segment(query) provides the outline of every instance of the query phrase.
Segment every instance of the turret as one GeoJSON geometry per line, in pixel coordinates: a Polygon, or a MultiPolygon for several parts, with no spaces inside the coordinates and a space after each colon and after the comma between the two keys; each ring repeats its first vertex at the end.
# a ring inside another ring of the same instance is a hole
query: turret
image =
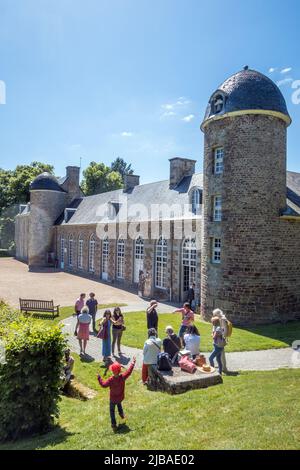
{"type": "Polygon", "coordinates": [[[276,303],[276,291],[281,291],[280,280],[276,273],[276,253],[274,243],[277,237],[279,215],[286,205],[286,130],[291,121],[287,110],[285,101],[278,87],[268,77],[247,67],[223,83],[211,96],[201,128],[205,135],[204,145],[203,196],[204,203],[203,222],[203,247],[201,255],[201,290],[202,312],[205,318],[209,319],[214,308],[222,308],[235,323],[261,323],[278,319],[278,311],[276,303]]]}
{"type": "Polygon", "coordinates": [[[56,178],[52,175],[45,172],[37,177],[31,184],[30,189],[30,218],[29,231],[28,260],[29,268],[47,266],[49,261],[49,253],[54,252],[53,241],[53,225],[55,221],[65,208],[66,200],[66,193],[59,184],[56,178]]]}

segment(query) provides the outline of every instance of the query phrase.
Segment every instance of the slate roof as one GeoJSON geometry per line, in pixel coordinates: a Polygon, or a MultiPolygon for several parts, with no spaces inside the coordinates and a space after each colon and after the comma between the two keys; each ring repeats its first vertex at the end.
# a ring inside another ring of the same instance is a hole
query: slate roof
{"type": "MultiPolygon", "coordinates": [[[[138,204],[147,209],[150,218],[151,213],[150,208],[151,204],[164,204],[168,206],[177,205],[182,209],[189,204],[189,191],[194,187],[202,189],[203,185],[202,178],[202,174],[193,174],[195,175],[183,178],[176,188],[170,189],[168,180],[161,181],[137,186],[127,193],[122,189],[85,197],[76,200],[68,207],[77,207],[77,210],[66,224],[63,214],[57,219],[56,224],[66,225],[91,224],[100,222],[104,213],[101,208],[107,209],[111,204],[115,207],[119,205],[124,208],[126,203],[129,209],[134,205],[138,204]]],[[[133,213],[127,220],[145,220],[141,212],[141,218],[136,218],[133,213]]],[[[188,211],[183,215],[181,214],[177,217],[193,217],[192,213],[188,211]]],[[[176,212],[173,217],[176,218],[176,212]]]]}
{"type": "MultiPolygon", "coordinates": [[[[129,209],[133,204],[141,204],[149,211],[149,219],[154,219],[150,215],[150,208],[151,204],[165,204],[169,206],[178,204],[181,208],[189,204],[189,191],[195,187],[202,189],[203,185],[203,175],[198,173],[190,177],[185,177],[176,188],[170,189],[169,184],[169,180],[162,181],[136,186],[131,192],[127,193],[122,189],[85,197],[79,199],[75,199],[68,207],[78,209],[70,218],[68,222],[64,222],[64,213],[62,213],[56,221],[54,225],[79,225],[94,224],[102,221],[103,211],[99,210],[102,205],[107,209],[110,204],[116,207],[125,205],[124,196],[129,209]]],[[[300,215],[300,173],[291,172],[287,172],[287,210],[283,213],[286,215],[300,215]]],[[[177,217],[186,218],[195,217],[191,212],[187,211],[184,215],[181,214],[177,217]]],[[[132,215],[128,221],[137,219],[132,215]]],[[[109,218],[105,220],[109,222],[109,218]]],[[[139,220],[146,220],[142,218],[139,220]]]]}
{"type": "Polygon", "coordinates": [[[44,172],[36,177],[32,182],[30,185],[30,190],[49,190],[65,192],[63,188],[60,185],[56,177],[47,172],[44,172]]]}
{"type": "Polygon", "coordinates": [[[257,71],[249,69],[243,69],[230,77],[213,93],[206,110],[204,121],[214,115],[212,105],[211,107],[212,98],[216,96],[218,91],[222,91],[225,96],[225,105],[222,111],[218,115],[241,110],[268,110],[280,112],[289,117],[285,100],[278,86],[269,78],[263,74],[257,71]]]}

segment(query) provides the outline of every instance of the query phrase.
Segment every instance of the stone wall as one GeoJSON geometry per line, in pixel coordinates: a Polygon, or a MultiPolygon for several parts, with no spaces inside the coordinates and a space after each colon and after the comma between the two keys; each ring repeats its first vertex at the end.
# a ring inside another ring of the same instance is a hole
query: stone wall
{"type": "Polygon", "coordinates": [[[28,262],[28,253],[29,235],[30,213],[23,214],[25,215],[20,214],[16,216],[15,223],[15,235],[16,257],[17,259],[23,261],[28,262]]]}
{"type": "MultiPolygon", "coordinates": [[[[56,255],[60,265],[61,258],[60,251],[60,238],[64,238],[66,248],[64,270],[84,276],[88,276],[103,281],[102,276],[102,255],[104,227],[93,225],[66,225],[62,224],[53,228],[56,250],[56,255]],[[89,240],[93,234],[95,237],[95,268],[94,272],[90,272],[88,263],[89,245],[89,240]],[[83,240],[83,268],[78,268],[78,242],[80,236],[83,240]],[[73,266],[68,266],[69,248],[69,237],[73,238],[73,266]],[[97,234],[101,235],[101,239],[97,234]]],[[[139,227],[144,240],[144,273],[146,277],[144,297],[156,297],[160,300],[179,302],[185,300],[182,288],[182,240],[173,240],[173,229],[171,226],[171,238],[168,242],[167,254],[167,284],[165,289],[155,287],[155,260],[157,239],[145,238],[150,231],[149,223],[143,223],[139,227]]],[[[107,282],[129,289],[133,289],[137,292],[138,285],[134,281],[134,273],[135,241],[129,237],[126,240],[126,235],[128,227],[127,224],[117,225],[116,237],[109,239],[108,276],[107,282]],[[117,279],[117,239],[120,237],[125,240],[124,279],[117,279]]],[[[200,249],[197,258],[197,269],[196,296],[200,299],[200,249]]]]}
{"type": "Polygon", "coordinates": [[[63,211],[65,207],[65,199],[66,195],[64,192],[43,190],[31,191],[30,199],[31,205],[29,230],[28,259],[29,267],[36,267],[47,266],[47,257],[49,252],[54,252],[53,233],[52,227],[56,219],[63,211]]]}
{"type": "Polygon", "coordinates": [[[279,214],[286,204],[286,124],[279,119],[271,116],[246,115],[212,122],[205,128],[204,188],[203,248],[202,255],[202,310],[205,317],[210,318],[213,308],[221,307],[235,323],[247,324],[264,323],[298,317],[300,310],[299,288],[300,282],[300,252],[299,248],[300,226],[280,219],[279,214]],[[218,146],[224,146],[224,171],[222,175],[213,175],[213,149],[218,146]],[[212,199],[214,195],[222,195],[222,222],[212,222],[212,199]],[[213,237],[222,239],[221,264],[213,264],[211,258],[213,237]]]}

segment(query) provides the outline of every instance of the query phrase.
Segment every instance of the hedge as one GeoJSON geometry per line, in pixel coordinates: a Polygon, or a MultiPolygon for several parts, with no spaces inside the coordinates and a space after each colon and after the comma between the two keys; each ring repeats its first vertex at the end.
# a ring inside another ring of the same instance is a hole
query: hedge
{"type": "Polygon", "coordinates": [[[46,432],[58,416],[58,409],[61,367],[63,355],[66,344],[63,334],[58,326],[47,327],[43,324],[20,316],[16,318],[14,313],[2,305],[2,310],[0,304],[0,315],[5,311],[4,315],[9,321],[5,324],[0,322],[0,340],[5,344],[5,363],[0,364],[0,440],[15,439],[24,435],[46,432]]]}

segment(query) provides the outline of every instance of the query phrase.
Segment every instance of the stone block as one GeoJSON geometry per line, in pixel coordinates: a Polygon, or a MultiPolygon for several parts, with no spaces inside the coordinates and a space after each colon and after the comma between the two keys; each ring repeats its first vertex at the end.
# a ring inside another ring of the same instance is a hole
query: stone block
{"type": "Polygon", "coordinates": [[[149,378],[148,389],[155,391],[163,391],[172,394],[178,394],[183,393],[189,390],[205,388],[215,385],[223,383],[222,376],[216,371],[212,373],[205,373],[201,372],[197,369],[193,374],[182,371],[179,367],[173,367],[172,371],[158,371],[156,367],[152,366],[149,370],[149,378]]]}

